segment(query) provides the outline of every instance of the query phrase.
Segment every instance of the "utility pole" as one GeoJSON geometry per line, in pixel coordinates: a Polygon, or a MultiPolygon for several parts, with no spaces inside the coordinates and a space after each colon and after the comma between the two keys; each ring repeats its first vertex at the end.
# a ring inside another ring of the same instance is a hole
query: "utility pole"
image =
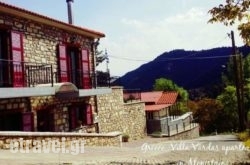
{"type": "Polygon", "coordinates": [[[232,49],[233,65],[234,63],[235,84],[236,88],[237,102],[238,113],[239,121],[239,131],[243,131],[246,129],[246,125],[244,109],[244,101],[243,84],[242,78],[243,76],[242,67],[241,56],[238,56],[236,52],[235,42],[234,37],[234,33],[235,32],[231,31],[232,49]],[[239,57],[239,64],[237,58],[237,57],[239,57]]]}

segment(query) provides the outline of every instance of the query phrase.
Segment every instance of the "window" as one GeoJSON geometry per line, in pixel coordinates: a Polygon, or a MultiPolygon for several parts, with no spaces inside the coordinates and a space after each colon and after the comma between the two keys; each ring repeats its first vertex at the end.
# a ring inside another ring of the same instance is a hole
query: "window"
{"type": "Polygon", "coordinates": [[[24,112],[24,113],[17,109],[14,109],[9,112],[8,111],[0,113],[0,130],[3,131],[33,131],[33,126],[34,126],[33,122],[34,120],[33,113],[31,112],[24,112]]]}
{"type": "Polygon", "coordinates": [[[89,64],[89,55],[87,50],[85,49],[81,49],[77,46],[68,44],[70,45],[59,45],[58,62],[59,70],[58,68],[59,74],[59,81],[62,82],[71,82],[74,84],[79,88],[83,89],[87,89],[91,88],[91,82],[89,64]]]}
{"type": "Polygon", "coordinates": [[[23,87],[24,85],[24,81],[23,74],[24,76],[23,65],[23,47],[22,34],[13,31],[9,32],[8,30],[1,30],[0,28],[0,87],[23,87]]]}
{"type": "Polygon", "coordinates": [[[146,112],[146,117],[149,121],[150,120],[154,119],[153,112],[146,112]]]}
{"type": "Polygon", "coordinates": [[[71,131],[77,129],[75,128],[79,128],[82,125],[89,125],[93,124],[92,114],[92,110],[91,105],[87,104],[87,105],[70,106],[69,109],[69,123],[70,129],[71,131]]]}

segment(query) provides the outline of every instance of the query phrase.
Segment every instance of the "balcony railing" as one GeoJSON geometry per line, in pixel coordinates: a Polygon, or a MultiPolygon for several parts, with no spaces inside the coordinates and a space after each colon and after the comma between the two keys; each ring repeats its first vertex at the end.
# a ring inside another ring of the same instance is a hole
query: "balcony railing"
{"type": "Polygon", "coordinates": [[[6,60],[0,59],[0,87],[14,87],[16,83],[20,85],[17,86],[29,87],[34,86],[40,84],[44,84],[51,83],[52,87],[53,85],[53,76],[52,65],[46,64],[33,63],[25,62],[19,62],[8,60],[6,60]]]}
{"type": "MultiPolygon", "coordinates": [[[[18,87],[31,87],[35,86],[39,84],[49,84],[54,85],[54,83],[61,82],[59,72],[53,72],[52,64],[44,64],[24,62],[18,62],[7,60],[0,59],[0,87],[13,87],[17,84],[22,84],[18,87]]],[[[68,70],[68,72],[63,74],[67,76],[67,81],[71,82],[76,85],[80,89],[92,88],[101,87],[109,87],[110,83],[109,74],[104,73],[100,74],[100,73],[95,74],[93,73],[83,73],[79,70],[68,70]]]]}
{"type": "Polygon", "coordinates": [[[50,82],[52,87],[54,83],[53,78],[53,74],[52,65],[44,64],[25,64],[25,72],[27,84],[27,86],[34,86],[40,84],[50,84],[50,82]]]}

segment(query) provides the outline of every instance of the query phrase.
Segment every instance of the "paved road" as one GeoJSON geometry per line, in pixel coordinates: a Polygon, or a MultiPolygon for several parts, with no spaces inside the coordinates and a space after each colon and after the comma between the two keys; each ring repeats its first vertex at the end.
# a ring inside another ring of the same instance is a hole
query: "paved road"
{"type": "Polygon", "coordinates": [[[125,143],[124,143],[122,147],[85,147],[81,149],[82,153],[77,153],[71,148],[70,153],[52,153],[54,152],[46,153],[33,153],[32,149],[29,153],[20,153],[20,151],[13,153],[9,150],[0,150],[0,164],[41,164],[52,164],[50,165],[59,164],[84,164],[110,164],[114,165],[123,164],[123,165],[130,164],[170,164],[174,162],[177,164],[217,164],[231,164],[234,162],[245,161],[249,160],[248,155],[248,151],[243,147],[242,143],[238,141],[234,135],[218,135],[214,136],[208,136],[190,140],[171,141],[166,138],[146,138],[141,140],[125,143]]]}

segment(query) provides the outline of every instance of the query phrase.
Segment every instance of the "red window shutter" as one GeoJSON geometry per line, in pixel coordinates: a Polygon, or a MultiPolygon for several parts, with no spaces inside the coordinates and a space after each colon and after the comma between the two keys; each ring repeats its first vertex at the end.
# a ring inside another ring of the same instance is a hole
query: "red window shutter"
{"type": "Polygon", "coordinates": [[[26,113],[22,113],[22,130],[25,131],[33,131],[34,129],[34,120],[33,113],[31,112],[24,112],[26,113]]]}
{"type": "Polygon", "coordinates": [[[23,87],[24,85],[24,78],[23,61],[23,36],[22,34],[18,32],[12,31],[11,34],[11,43],[13,66],[13,87],[23,87]]]}
{"type": "Polygon", "coordinates": [[[84,49],[83,48],[81,52],[82,58],[82,81],[83,85],[82,83],[84,89],[90,89],[91,87],[90,69],[89,68],[89,57],[88,50],[84,49]]]}
{"type": "Polygon", "coordinates": [[[86,124],[89,125],[93,124],[93,116],[92,111],[92,107],[89,103],[89,105],[86,105],[86,124]]]}
{"type": "Polygon", "coordinates": [[[59,75],[58,73],[59,77],[59,81],[62,82],[68,82],[68,77],[67,62],[66,50],[66,46],[64,45],[59,45],[58,48],[58,58],[59,64],[58,62],[59,67],[59,71],[58,69],[59,75]]]}

